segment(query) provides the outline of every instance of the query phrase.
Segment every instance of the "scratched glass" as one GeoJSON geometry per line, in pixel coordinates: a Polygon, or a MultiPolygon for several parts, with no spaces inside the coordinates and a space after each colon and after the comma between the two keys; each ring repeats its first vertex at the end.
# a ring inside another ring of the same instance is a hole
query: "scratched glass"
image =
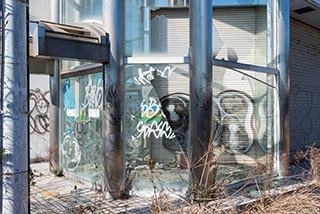
{"type": "Polygon", "coordinates": [[[127,173],[136,174],[132,184],[131,195],[147,195],[153,193],[153,184],[150,180],[154,179],[154,183],[157,187],[157,191],[166,191],[168,189],[177,193],[185,194],[188,187],[188,183],[187,160],[189,144],[189,84],[188,65],[175,65],[165,64],[161,65],[126,65],[125,99],[124,106],[125,111],[124,126],[125,149],[127,173]],[[152,175],[150,169],[153,169],[152,175]]]}
{"type": "Polygon", "coordinates": [[[276,91],[274,75],[249,71],[213,66],[213,125],[215,134],[213,138],[215,148],[214,152],[219,159],[219,164],[217,170],[217,180],[222,180],[227,183],[254,177],[259,176],[263,173],[272,173],[271,169],[273,160],[275,140],[275,103],[274,103],[276,91]]]}
{"type": "Polygon", "coordinates": [[[102,119],[103,97],[103,85],[102,74],[100,71],[99,73],[89,74],[81,76],[63,78],[61,86],[62,96],[61,116],[62,126],[62,132],[60,148],[61,148],[61,163],[64,172],[77,176],[92,182],[94,188],[101,188],[102,182],[102,175],[99,166],[101,165],[102,137],[102,119]]]}

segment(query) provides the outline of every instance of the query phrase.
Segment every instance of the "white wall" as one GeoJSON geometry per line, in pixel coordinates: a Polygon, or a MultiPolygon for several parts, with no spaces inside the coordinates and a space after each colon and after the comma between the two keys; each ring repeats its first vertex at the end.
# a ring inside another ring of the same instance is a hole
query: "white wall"
{"type": "Polygon", "coordinates": [[[30,99],[29,97],[30,105],[30,156],[30,160],[39,159],[47,159],[48,155],[49,134],[48,129],[49,131],[49,109],[51,101],[50,102],[49,85],[49,75],[37,75],[31,74],[30,77],[30,99]]]}
{"type": "Polygon", "coordinates": [[[50,15],[50,0],[31,0],[29,1],[30,7],[30,15],[32,18],[36,18],[38,20],[45,20],[49,21],[50,15]]]}

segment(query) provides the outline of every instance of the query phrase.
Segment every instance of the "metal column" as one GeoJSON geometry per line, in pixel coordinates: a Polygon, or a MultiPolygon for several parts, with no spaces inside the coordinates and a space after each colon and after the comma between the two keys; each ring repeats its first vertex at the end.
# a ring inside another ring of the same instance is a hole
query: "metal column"
{"type": "MultiPolygon", "coordinates": [[[[54,70],[52,75],[50,75],[50,96],[51,100],[50,111],[50,126],[49,149],[49,157],[50,171],[54,171],[59,169],[59,113],[60,91],[60,83],[59,64],[59,60],[54,60],[54,70]]],[[[59,0],[50,0],[50,18],[52,22],[59,23],[59,0]]]]}
{"type": "Polygon", "coordinates": [[[28,174],[29,171],[28,140],[29,131],[28,126],[28,61],[28,38],[27,25],[28,9],[27,11],[28,1],[24,0],[2,0],[3,14],[3,26],[2,33],[3,45],[1,85],[3,90],[1,98],[2,110],[1,116],[2,128],[2,155],[2,213],[29,213],[28,174]]]}
{"type": "Polygon", "coordinates": [[[125,184],[123,184],[124,176],[124,161],[122,131],[122,110],[123,102],[124,74],[124,66],[123,62],[124,54],[124,31],[124,16],[125,12],[124,5],[124,0],[103,0],[103,22],[104,30],[109,33],[110,39],[110,63],[103,66],[104,84],[103,130],[103,174],[105,187],[114,199],[123,197],[126,195],[125,188],[125,184]]]}
{"type": "Polygon", "coordinates": [[[212,0],[190,0],[190,9],[189,13],[190,21],[190,63],[189,67],[190,73],[190,99],[191,103],[190,118],[190,133],[191,155],[191,177],[194,184],[209,185],[212,183],[212,179],[208,175],[208,169],[204,162],[200,160],[207,152],[210,141],[210,137],[212,133],[212,65],[211,61],[212,53],[212,0]],[[206,176],[205,180],[202,179],[203,171],[206,176]]]}
{"type": "Polygon", "coordinates": [[[278,172],[280,176],[286,176],[289,172],[290,150],[290,121],[289,100],[290,88],[289,83],[290,79],[288,66],[289,62],[290,36],[290,0],[274,0],[274,8],[273,8],[275,20],[274,24],[275,48],[275,57],[276,65],[279,71],[278,85],[279,89],[279,114],[280,136],[278,148],[278,172]]]}

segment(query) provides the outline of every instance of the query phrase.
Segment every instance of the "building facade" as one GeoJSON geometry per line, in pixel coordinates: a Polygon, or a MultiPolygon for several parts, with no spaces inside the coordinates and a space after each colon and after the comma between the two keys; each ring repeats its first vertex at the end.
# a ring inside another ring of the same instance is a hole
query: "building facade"
{"type": "MultiPolygon", "coordinates": [[[[204,161],[205,157],[213,157],[215,166],[214,178],[207,176],[212,180],[233,183],[268,172],[274,176],[288,174],[290,153],[316,143],[319,137],[317,109],[319,100],[318,91],[317,59],[320,51],[320,23],[313,20],[319,13],[319,2],[299,0],[290,1],[264,0],[205,1],[179,0],[108,0],[73,1],[65,0],[51,6],[60,17],[59,22],[64,25],[63,29],[74,26],[80,31],[108,34],[110,43],[110,62],[105,64],[86,61],[60,60],[59,75],[59,123],[49,128],[59,130],[58,142],[50,142],[59,148],[59,163],[65,174],[90,181],[95,189],[108,189],[113,197],[120,197],[115,192],[124,192],[133,195],[147,195],[153,193],[154,185],[160,190],[187,193],[191,182],[201,182],[207,165],[212,164],[204,161]]],[[[52,18],[40,13],[44,1],[38,1],[31,9],[31,15],[37,20],[43,19],[48,21],[52,18]]],[[[37,85],[37,79],[30,85],[37,85]]]]}
{"type": "MultiPolygon", "coordinates": [[[[125,22],[124,65],[119,72],[123,72],[123,96],[121,117],[122,155],[122,166],[125,170],[124,175],[131,179],[128,183],[131,194],[152,194],[153,183],[147,181],[151,178],[148,160],[152,160],[155,164],[154,175],[160,189],[170,188],[182,193],[187,191],[189,182],[189,167],[196,167],[191,158],[192,150],[207,146],[208,142],[190,142],[199,136],[190,137],[192,124],[209,124],[209,128],[203,126],[209,136],[203,140],[213,142],[214,154],[218,160],[217,178],[221,179],[228,178],[231,183],[253,176],[257,164],[267,168],[269,164],[276,166],[278,149],[276,143],[280,138],[278,133],[279,111],[277,78],[279,74],[276,64],[272,64],[273,51],[270,42],[274,39],[271,33],[275,31],[271,21],[274,14],[270,12],[272,4],[265,1],[221,2],[213,1],[209,36],[212,42],[203,46],[212,52],[210,63],[210,81],[193,73],[193,78],[198,78],[212,88],[210,93],[200,84],[195,86],[195,95],[190,94],[191,70],[190,48],[201,49],[202,47],[191,43],[191,30],[189,14],[190,1],[125,1],[125,22]],[[208,118],[191,118],[192,109],[191,96],[200,96],[203,91],[205,96],[210,94],[211,102],[205,97],[206,106],[199,106],[199,110],[209,108],[212,115],[208,118]]],[[[76,65],[75,72],[67,71],[62,75],[61,86],[61,120],[60,159],[64,171],[89,179],[99,182],[104,176],[99,165],[103,163],[103,111],[103,97],[107,96],[103,84],[103,66],[86,69],[86,65],[76,65]]],[[[66,24],[74,24],[78,22],[96,22],[104,24],[102,1],[79,4],[80,8],[66,1],[62,6],[62,21],[66,24]]],[[[200,30],[193,27],[193,31],[200,30]]]]}

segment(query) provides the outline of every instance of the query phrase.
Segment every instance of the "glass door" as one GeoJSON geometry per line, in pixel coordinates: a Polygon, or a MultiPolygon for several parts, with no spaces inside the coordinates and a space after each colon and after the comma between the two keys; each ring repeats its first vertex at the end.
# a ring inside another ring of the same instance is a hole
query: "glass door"
{"type": "Polygon", "coordinates": [[[95,185],[98,180],[100,182],[102,178],[100,166],[101,166],[102,136],[102,119],[103,97],[103,87],[102,73],[89,74],[81,76],[62,78],[62,91],[61,122],[62,132],[60,147],[62,165],[63,171],[87,180],[91,180],[95,185]]]}

